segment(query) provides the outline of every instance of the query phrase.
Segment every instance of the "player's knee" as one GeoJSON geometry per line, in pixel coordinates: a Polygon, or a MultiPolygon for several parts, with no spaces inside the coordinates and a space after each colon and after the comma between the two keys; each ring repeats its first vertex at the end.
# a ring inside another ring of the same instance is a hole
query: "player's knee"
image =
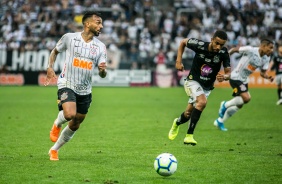
{"type": "Polygon", "coordinates": [[[64,116],[67,121],[69,121],[75,118],[76,113],[74,112],[66,112],[65,111],[64,116]]]}
{"type": "Polygon", "coordinates": [[[202,110],[206,107],[207,101],[205,100],[201,101],[198,101],[196,107],[198,110],[202,110]]]}
{"type": "Polygon", "coordinates": [[[245,98],[243,98],[244,105],[245,104],[246,104],[250,102],[251,98],[249,97],[245,98]]]}

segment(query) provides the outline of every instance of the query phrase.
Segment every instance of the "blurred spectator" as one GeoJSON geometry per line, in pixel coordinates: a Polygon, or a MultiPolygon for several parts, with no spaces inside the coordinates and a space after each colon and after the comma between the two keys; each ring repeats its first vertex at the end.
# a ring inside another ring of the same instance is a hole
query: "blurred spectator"
{"type": "MultiPolygon", "coordinates": [[[[227,31],[229,39],[227,46],[228,48],[237,44],[242,45],[257,45],[260,37],[267,36],[275,40],[281,44],[282,32],[282,1],[274,0],[232,0],[228,1],[224,0],[174,0],[170,1],[152,0],[106,0],[43,0],[39,1],[35,0],[2,0],[0,3],[0,41],[1,39],[0,48],[9,50],[13,49],[28,50],[49,49],[53,48],[58,39],[66,32],[74,32],[82,30],[81,19],[82,15],[86,10],[95,9],[102,11],[104,23],[104,28],[99,38],[109,47],[113,48],[114,56],[119,57],[121,62],[131,63],[133,68],[150,68],[154,66],[154,57],[161,51],[168,55],[169,63],[173,62],[173,52],[176,53],[180,40],[186,37],[193,37],[201,39],[205,41],[210,41],[210,35],[217,29],[223,29],[227,31]],[[184,12],[182,8],[186,8],[184,12]]],[[[191,53],[187,52],[184,56],[188,67],[191,57],[191,53]]]]}

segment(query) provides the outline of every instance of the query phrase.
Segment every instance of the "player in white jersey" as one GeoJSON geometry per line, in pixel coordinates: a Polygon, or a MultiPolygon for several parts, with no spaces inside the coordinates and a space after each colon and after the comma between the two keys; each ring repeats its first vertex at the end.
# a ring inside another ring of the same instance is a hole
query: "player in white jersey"
{"type": "Polygon", "coordinates": [[[99,76],[103,78],[107,76],[106,68],[107,54],[105,45],[94,36],[99,36],[103,27],[101,15],[96,12],[86,12],[82,18],[83,28],[83,32],[69,33],[65,34],[58,42],[56,46],[52,51],[49,58],[49,62],[47,70],[47,75],[45,85],[48,85],[51,79],[56,77],[53,67],[55,61],[58,54],[62,52],[66,52],[66,56],[63,69],[58,78],[58,104],[59,112],[50,132],[50,137],[51,141],[56,143],[49,149],[50,160],[59,160],[58,155],[58,150],[73,137],[76,132],[85,118],[92,101],[92,77],[94,72],[95,66],[98,66],[99,76]],[[60,132],[62,125],[68,121],[68,125],[62,130],[61,135],[60,132]]]}
{"type": "Polygon", "coordinates": [[[268,75],[266,71],[267,71],[270,60],[270,57],[273,52],[274,44],[271,40],[267,39],[262,39],[259,47],[246,46],[231,48],[228,53],[231,55],[236,52],[239,52],[242,56],[236,68],[231,72],[231,76],[229,81],[231,86],[233,89],[233,98],[230,100],[221,102],[219,112],[219,117],[214,121],[214,125],[218,127],[221,131],[227,131],[223,123],[240,109],[244,106],[243,105],[249,102],[251,98],[250,94],[248,90],[248,78],[256,69],[260,69],[260,76],[273,82],[273,77],[268,75]]]}

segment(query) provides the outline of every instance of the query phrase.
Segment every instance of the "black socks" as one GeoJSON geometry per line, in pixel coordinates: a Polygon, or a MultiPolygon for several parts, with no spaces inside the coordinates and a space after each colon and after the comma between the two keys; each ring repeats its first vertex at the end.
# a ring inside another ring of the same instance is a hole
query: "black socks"
{"type": "Polygon", "coordinates": [[[197,109],[195,107],[191,114],[191,118],[189,126],[187,133],[188,134],[193,134],[195,128],[198,121],[199,121],[202,111],[200,111],[197,109]]]}
{"type": "Polygon", "coordinates": [[[187,122],[190,118],[186,118],[184,115],[184,112],[183,112],[178,119],[176,123],[178,126],[187,122]]]}

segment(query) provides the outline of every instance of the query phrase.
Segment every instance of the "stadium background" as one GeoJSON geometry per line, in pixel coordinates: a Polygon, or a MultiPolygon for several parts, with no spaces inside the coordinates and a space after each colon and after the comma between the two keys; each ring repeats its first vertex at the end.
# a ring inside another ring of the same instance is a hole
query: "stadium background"
{"type": "MultiPolygon", "coordinates": [[[[281,44],[282,16],[282,0],[169,0],[165,1],[157,0],[46,0],[40,1],[32,0],[2,0],[0,8],[0,85],[43,85],[49,53],[61,36],[68,32],[82,31],[81,19],[84,11],[96,9],[103,13],[104,29],[98,38],[106,44],[108,49],[109,74],[105,80],[93,76],[93,85],[102,86],[153,86],[166,87],[182,85],[182,80],[187,74],[191,65],[194,52],[186,48],[183,58],[186,72],[178,72],[173,69],[178,46],[181,39],[188,37],[194,37],[205,41],[209,41],[213,32],[218,28],[227,31],[229,41],[225,45],[229,48],[236,45],[247,45],[258,46],[260,37],[266,36],[272,38],[277,44],[281,44]]],[[[259,87],[275,87],[275,84],[259,78],[258,71],[250,77],[250,86],[259,87]]],[[[55,71],[59,73],[62,67],[63,54],[56,61],[55,71]]],[[[235,54],[231,58],[231,65],[235,66],[240,56],[235,54]]],[[[227,87],[228,82],[220,84],[216,83],[216,86],[227,87]]],[[[54,86],[56,81],[51,81],[54,86]]]]}

